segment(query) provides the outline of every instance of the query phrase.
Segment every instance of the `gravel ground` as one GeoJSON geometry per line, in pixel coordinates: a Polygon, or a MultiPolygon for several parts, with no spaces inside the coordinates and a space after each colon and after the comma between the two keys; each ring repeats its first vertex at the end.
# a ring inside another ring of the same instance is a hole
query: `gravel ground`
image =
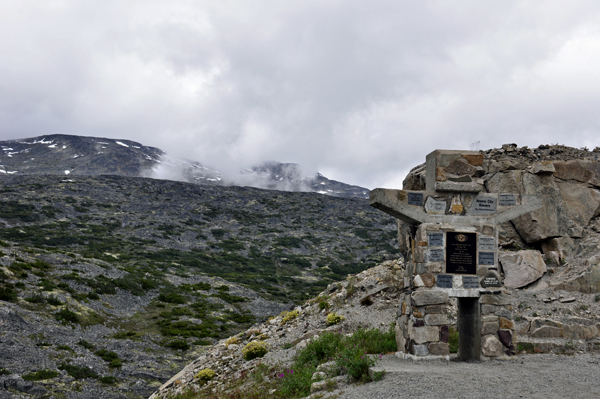
{"type": "Polygon", "coordinates": [[[345,387],[338,399],[432,398],[593,398],[600,398],[600,353],[587,353],[570,356],[546,354],[542,355],[517,355],[514,360],[494,360],[481,362],[423,361],[401,360],[392,355],[385,356],[377,364],[389,371],[381,381],[360,385],[345,387]]]}

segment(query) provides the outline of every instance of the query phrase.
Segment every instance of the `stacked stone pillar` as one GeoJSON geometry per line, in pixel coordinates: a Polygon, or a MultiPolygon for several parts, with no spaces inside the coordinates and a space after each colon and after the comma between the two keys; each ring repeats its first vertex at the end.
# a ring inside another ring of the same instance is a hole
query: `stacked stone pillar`
{"type": "Polygon", "coordinates": [[[467,152],[436,150],[427,156],[427,182],[425,191],[414,191],[379,189],[371,190],[370,205],[397,217],[401,222],[400,234],[406,245],[406,275],[398,309],[396,336],[399,351],[405,356],[417,359],[449,357],[449,346],[451,301],[456,300],[458,307],[457,329],[459,333],[459,358],[466,360],[494,358],[514,354],[515,337],[510,294],[503,286],[498,260],[498,224],[540,208],[540,202],[537,198],[520,196],[510,193],[492,194],[486,193],[481,179],[483,155],[477,152],[467,152]]]}

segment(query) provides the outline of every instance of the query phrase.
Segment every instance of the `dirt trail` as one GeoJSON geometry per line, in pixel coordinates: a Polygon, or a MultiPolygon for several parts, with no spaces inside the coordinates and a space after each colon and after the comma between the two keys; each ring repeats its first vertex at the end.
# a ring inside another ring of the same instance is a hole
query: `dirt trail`
{"type": "Polygon", "coordinates": [[[389,371],[382,381],[366,384],[346,387],[338,398],[343,399],[429,398],[570,398],[600,398],[600,353],[587,353],[569,356],[548,354],[516,356],[514,360],[496,360],[472,363],[449,361],[423,361],[401,360],[392,355],[384,356],[377,365],[389,371]]]}

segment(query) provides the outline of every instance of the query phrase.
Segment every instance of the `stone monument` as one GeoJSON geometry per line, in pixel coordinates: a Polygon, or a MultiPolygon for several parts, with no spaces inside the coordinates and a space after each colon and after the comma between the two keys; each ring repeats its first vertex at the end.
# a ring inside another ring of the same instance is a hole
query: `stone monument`
{"type": "Polygon", "coordinates": [[[458,311],[457,328],[459,335],[459,358],[463,360],[477,360],[515,354],[515,339],[512,309],[509,293],[504,287],[498,260],[498,225],[538,209],[543,205],[539,198],[509,193],[486,193],[483,180],[483,153],[470,151],[435,150],[426,157],[426,191],[375,189],[370,192],[370,205],[399,219],[399,239],[406,242],[406,275],[396,322],[396,338],[399,350],[405,357],[418,358],[449,357],[448,339],[450,323],[448,317],[451,298],[457,298],[458,311]]]}

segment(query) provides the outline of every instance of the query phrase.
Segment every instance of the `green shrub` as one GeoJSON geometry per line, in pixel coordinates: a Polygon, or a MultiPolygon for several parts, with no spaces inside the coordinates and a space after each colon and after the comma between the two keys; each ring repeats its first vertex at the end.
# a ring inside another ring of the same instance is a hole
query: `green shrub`
{"type": "Polygon", "coordinates": [[[373,299],[372,301],[371,296],[367,296],[363,298],[362,298],[360,302],[360,304],[367,307],[373,304],[373,299]]]}
{"type": "Polygon", "coordinates": [[[326,320],[327,325],[333,325],[338,324],[344,320],[345,318],[342,316],[335,314],[337,313],[332,312],[328,314],[326,320]]]}
{"type": "Polygon", "coordinates": [[[133,339],[138,338],[141,336],[137,333],[132,331],[127,331],[123,332],[120,332],[113,335],[113,338],[118,339],[133,339]]]}
{"type": "Polygon", "coordinates": [[[105,376],[98,378],[99,381],[106,384],[114,384],[119,381],[118,380],[116,377],[112,376],[105,376]]]}
{"type": "Polygon", "coordinates": [[[41,270],[51,270],[52,268],[52,266],[48,263],[39,259],[36,259],[32,265],[32,266],[41,270]]]}
{"type": "Polygon", "coordinates": [[[53,295],[50,295],[47,299],[48,304],[55,306],[58,306],[63,305],[63,302],[58,299],[59,298],[53,295]]]}
{"type": "Polygon", "coordinates": [[[96,300],[100,299],[100,297],[96,291],[90,291],[89,293],[88,291],[87,298],[88,298],[92,300],[96,300]]]}
{"type": "Polygon", "coordinates": [[[47,369],[43,370],[40,370],[36,372],[22,375],[23,380],[30,381],[37,381],[49,379],[53,378],[59,375],[60,373],[56,371],[52,370],[48,370],[47,369]]]}
{"type": "Polygon", "coordinates": [[[115,352],[102,348],[94,353],[105,361],[109,363],[109,367],[113,368],[117,368],[122,366],[122,362],[121,360],[115,352]]]}
{"type": "Polygon", "coordinates": [[[525,343],[519,342],[517,345],[517,352],[526,352],[531,354],[535,352],[534,351],[535,347],[533,343],[525,343]]]}
{"type": "Polygon", "coordinates": [[[343,335],[335,332],[325,332],[319,336],[310,340],[305,348],[297,354],[296,362],[298,365],[296,368],[312,364],[316,366],[323,361],[327,361],[334,356],[343,337],[343,335]]]}
{"type": "Polygon", "coordinates": [[[64,323],[79,323],[80,319],[78,315],[74,312],[69,310],[67,306],[57,312],[55,315],[56,320],[57,320],[64,323]]]}
{"type": "Polygon", "coordinates": [[[184,351],[189,349],[190,347],[188,343],[184,340],[175,340],[169,342],[164,346],[166,346],[170,348],[178,350],[182,350],[184,351]]]}
{"type": "Polygon", "coordinates": [[[180,304],[184,304],[187,302],[186,298],[179,294],[172,292],[164,292],[159,295],[158,300],[163,302],[170,303],[180,304]]]}
{"type": "Polygon", "coordinates": [[[197,379],[200,384],[204,384],[212,379],[216,374],[213,369],[208,368],[206,368],[201,370],[195,375],[195,379],[197,379]]]}
{"type": "Polygon", "coordinates": [[[64,350],[72,352],[74,352],[74,350],[70,347],[67,345],[57,345],[56,348],[60,350],[64,350]]]}
{"type": "Polygon", "coordinates": [[[46,298],[42,295],[38,293],[35,294],[29,297],[25,298],[26,301],[32,303],[44,303],[46,302],[46,298]]]}
{"type": "Polygon", "coordinates": [[[17,299],[17,293],[10,287],[6,286],[4,287],[0,287],[0,300],[5,301],[16,301],[17,299]]]}
{"type": "Polygon", "coordinates": [[[303,244],[303,243],[302,239],[295,237],[279,237],[275,239],[275,245],[277,245],[283,247],[293,247],[300,248],[303,244]]]}
{"type": "Polygon", "coordinates": [[[88,367],[84,366],[78,366],[67,364],[62,364],[58,366],[58,370],[64,370],[70,375],[76,379],[93,378],[97,378],[97,373],[88,367]]]}
{"type": "Polygon", "coordinates": [[[449,329],[449,342],[448,340],[449,348],[449,352],[452,353],[458,353],[459,345],[459,334],[457,330],[453,327],[451,326],[449,329]]]}
{"type": "Polygon", "coordinates": [[[7,369],[2,367],[1,369],[0,367],[0,375],[9,375],[12,373],[7,369]]]}
{"type": "Polygon", "coordinates": [[[320,311],[321,310],[328,309],[330,308],[330,304],[327,301],[327,299],[329,298],[320,296],[316,298],[316,302],[318,303],[320,311]]]}
{"type": "Polygon", "coordinates": [[[252,341],[245,346],[242,350],[243,357],[247,360],[251,360],[257,358],[263,357],[268,351],[267,347],[265,343],[261,341],[252,341]]]}
{"type": "Polygon", "coordinates": [[[140,282],[142,289],[146,291],[152,289],[157,288],[157,283],[154,281],[147,279],[141,279],[140,282]]]}
{"type": "Polygon", "coordinates": [[[228,233],[228,231],[224,229],[220,229],[221,228],[217,229],[213,229],[212,228],[211,233],[215,239],[219,239],[223,238],[226,233],[228,233]]]}
{"type": "Polygon", "coordinates": [[[43,291],[51,291],[57,287],[53,282],[45,278],[42,278],[39,284],[39,286],[41,286],[43,291]]]}
{"type": "Polygon", "coordinates": [[[221,291],[221,292],[214,294],[210,295],[213,297],[217,297],[229,303],[234,303],[243,302],[247,301],[247,298],[238,296],[232,295],[226,292],[221,291]]]}
{"type": "Polygon", "coordinates": [[[367,351],[363,347],[351,345],[345,345],[340,351],[336,359],[336,364],[343,373],[347,374],[355,380],[369,380],[368,369],[375,364],[375,360],[368,356],[367,351]]]}
{"type": "Polygon", "coordinates": [[[95,349],[95,345],[92,344],[82,339],[82,340],[79,341],[78,344],[79,345],[91,351],[95,349]]]}
{"type": "Polygon", "coordinates": [[[395,352],[398,350],[395,336],[394,324],[392,324],[386,333],[378,329],[359,329],[351,336],[346,339],[349,344],[359,346],[369,353],[373,354],[380,353],[386,353],[395,352]]]}
{"type": "Polygon", "coordinates": [[[346,371],[354,380],[369,381],[368,368],[377,362],[367,354],[392,352],[396,351],[395,336],[394,330],[392,326],[387,332],[383,332],[377,329],[360,329],[348,337],[336,332],[326,332],[317,337],[310,340],[306,347],[299,351],[296,356],[292,367],[277,374],[278,380],[277,390],[284,397],[303,397],[309,395],[312,382],[311,378],[318,365],[331,360],[335,360],[338,371],[346,371]]]}
{"type": "Polygon", "coordinates": [[[211,289],[211,285],[209,283],[205,283],[202,282],[195,284],[192,287],[193,289],[198,290],[209,290],[211,289]]]}
{"type": "Polygon", "coordinates": [[[295,310],[291,311],[284,311],[279,315],[283,317],[282,318],[281,325],[287,324],[287,323],[292,321],[298,317],[299,315],[299,311],[295,310]]]}

